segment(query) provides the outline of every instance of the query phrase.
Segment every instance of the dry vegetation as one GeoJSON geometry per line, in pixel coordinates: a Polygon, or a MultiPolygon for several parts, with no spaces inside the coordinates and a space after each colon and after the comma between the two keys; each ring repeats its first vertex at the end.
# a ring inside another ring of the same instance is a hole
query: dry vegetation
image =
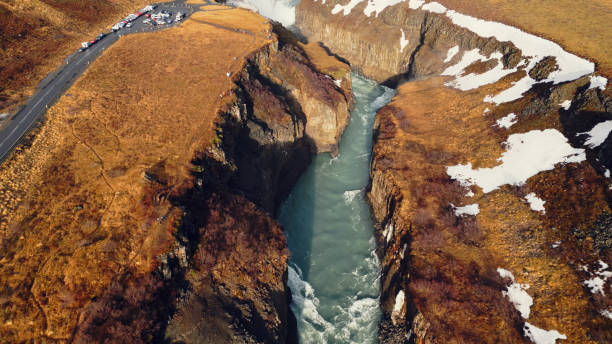
{"type": "Polygon", "coordinates": [[[480,18],[502,22],[521,28],[528,32],[551,39],[559,43],[567,50],[573,53],[597,62],[599,73],[612,77],[612,31],[609,27],[612,16],[612,0],[582,1],[565,0],[553,1],[496,0],[437,0],[441,3],[451,9],[480,18]]]}
{"type": "Polygon", "coordinates": [[[235,74],[241,70],[245,55],[265,46],[270,28],[263,18],[244,10],[197,13],[179,27],[160,32],[126,36],[103,54],[49,112],[40,134],[3,166],[0,172],[1,207],[0,240],[0,291],[2,306],[0,314],[0,337],[13,343],[43,337],[68,339],[77,320],[79,310],[95,295],[100,295],[120,273],[130,271],[136,275],[149,272],[157,265],[156,256],[168,248],[181,211],[172,207],[165,199],[184,190],[191,182],[191,160],[213,140],[218,107],[227,100],[219,97],[233,86],[225,72],[235,74]],[[229,30],[209,25],[205,21],[230,26],[229,30]]]}
{"type": "Polygon", "coordinates": [[[66,56],[76,51],[81,41],[88,39],[107,29],[114,22],[150,2],[146,0],[105,0],[101,1],[61,0],[0,0],[0,112],[14,111],[19,104],[32,94],[37,84],[60,64],[66,56]]]}
{"type": "MultiPolygon", "coordinates": [[[[392,242],[386,252],[399,252],[403,243],[410,242],[411,259],[408,285],[416,305],[444,342],[452,342],[460,338],[482,342],[513,342],[522,340],[515,330],[522,327],[522,320],[500,292],[505,288],[494,269],[502,267],[513,272],[518,282],[531,285],[527,292],[535,298],[528,322],[544,329],[556,329],[568,336],[568,343],[590,343],[609,340],[604,333],[609,333],[609,326],[598,312],[610,302],[600,299],[593,303],[593,296],[581,283],[587,278],[577,262],[592,262],[597,259],[590,247],[576,242],[570,234],[573,227],[589,227],[601,212],[609,209],[606,201],[607,183],[587,162],[559,167],[553,171],[538,174],[521,187],[504,186],[485,195],[474,187],[476,195],[471,198],[465,196],[466,191],[448,177],[444,168],[460,163],[472,162],[475,167],[491,167],[499,164],[496,160],[504,150],[501,144],[511,134],[546,128],[562,130],[557,110],[519,115],[519,122],[507,130],[493,126],[496,120],[511,112],[522,113],[533,93],[516,102],[499,106],[487,115],[483,115],[483,97],[505,87],[524,72],[519,72],[493,84],[467,93],[444,87],[442,77],[404,84],[393,102],[379,113],[380,125],[374,163],[375,169],[384,171],[385,179],[399,188],[402,201],[397,216],[410,232],[398,233],[395,238],[411,237],[392,242]],[[475,203],[480,204],[480,213],[475,219],[455,217],[450,203],[460,206],[475,203]],[[546,201],[546,216],[532,210],[523,196],[534,191],[546,201]],[[562,240],[564,247],[553,251],[551,243],[562,240]],[[465,322],[480,324],[466,329],[465,322]]],[[[583,80],[560,87],[559,97],[573,94],[577,86],[588,81],[583,80]]]]}

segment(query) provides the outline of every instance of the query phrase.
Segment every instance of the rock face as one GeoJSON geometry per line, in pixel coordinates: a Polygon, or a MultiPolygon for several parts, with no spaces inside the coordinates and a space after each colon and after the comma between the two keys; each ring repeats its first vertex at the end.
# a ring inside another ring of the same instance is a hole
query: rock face
{"type": "Polygon", "coordinates": [[[320,41],[336,54],[350,62],[352,68],[369,78],[394,86],[400,81],[432,75],[439,75],[443,70],[449,48],[457,46],[462,50],[480,49],[484,56],[496,51],[503,52],[504,67],[515,67],[520,58],[520,51],[509,44],[477,36],[465,29],[456,27],[447,19],[429,12],[412,10],[406,5],[395,6],[374,16],[368,17],[364,15],[365,2],[358,4],[348,15],[332,14],[332,10],[340,1],[328,1],[323,4],[312,0],[300,1],[296,11],[296,24],[303,34],[311,41],[320,41]]]}
{"type": "Polygon", "coordinates": [[[0,304],[0,337],[8,342],[209,343],[265,343],[292,342],[295,329],[288,306],[291,297],[286,285],[288,252],[283,231],[271,215],[316,151],[333,151],[350,113],[350,75],[324,74],[323,70],[349,71],[343,63],[335,61],[319,46],[301,46],[285,32],[276,31],[265,19],[245,10],[231,9],[196,13],[179,28],[154,33],[125,37],[102,56],[51,110],[38,135],[2,166],[0,190],[11,202],[2,203],[0,223],[0,304]],[[172,113],[160,111],[172,104],[172,113]],[[121,59],[121,66],[110,66],[121,59]]]}
{"type": "Polygon", "coordinates": [[[382,270],[381,306],[384,314],[378,335],[382,343],[518,343],[535,341],[538,333],[546,333],[550,340],[563,339],[569,343],[603,343],[611,341],[612,331],[609,268],[612,258],[609,243],[610,184],[609,129],[603,129],[612,118],[610,92],[595,74],[558,82],[546,81],[560,68],[558,59],[545,55],[526,71],[524,53],[512,43],[483,37],[463,27],[456,26],[435,2],[405,1],[366,16],[370,1],[356,1],[351,9],[344,10],[347,2],[302,0],[296,11],[298,29],[311,41],[321,41],[329,50],[350,62],[351,66],[366,76],[399,88],[397,97],[379,112],[376,119],[369,197],[377,224],[375,233],[382,270]],[[570,155],[516,182],[513,173],[528,170],[565,148],[570,155]],[[518,165],[503,170],[513,151],[534,136],[559,139],[549,146],[542,140],[519,153],[518,165]],[[497,102],[489,100],[527,79],[535,82],[515,98],[497,102]],[[595,127],[603,132],[601,142],[594,142],[595,127]],[[497,68],[502,75],[482,83],[497,68]],[[475,51],[483,57],[461,62],[475,51]],[[476,86],[460,83],[470,79],[476,86]],[[428,10],[417,9],[428,2],[428,10]],[[465,175],[451,172],[460,168],[465,175]]]}

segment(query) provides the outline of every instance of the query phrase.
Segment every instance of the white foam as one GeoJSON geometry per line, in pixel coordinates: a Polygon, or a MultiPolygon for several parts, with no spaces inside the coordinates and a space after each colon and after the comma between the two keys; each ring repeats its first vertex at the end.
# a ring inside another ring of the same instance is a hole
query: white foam
{"type": "Polygon", "coordinates": [[[586,157],[584,150],[571,147],[564,135],[555,129],[547,129],[542,131],[534,130],[526,133],[510,135],[505,144],[507,149],[498,160],[501,164],[494,167],[473,169],[471,163],[447,167],[447,174],[452,178],[458,181],[465,187],[476,185],[482,188],[484,193],[490,192],[505,184],[522,185],[531,177],[541,172],[554,169],[557,164],[580,162],[584,161],[586,157]]]}
{"type": "Polygon", "coordinates": [[[544,205],[546,202],[541,199],[534,193],[530,193],[525,196],[525,198],[529,203],[532,210],[537,211],[544,213],[546,212],[545,209],[544,205]]]}
{"type": "Polygon", "coordinates": [[[503,278],[507,278],[511,279],[512,283],[508,285],[506,291],[502,291],[502,294],[507,297],[519,312],[524,319],[529,318],[530,312],[530,308],[533,304],[533,299],[526,291],[529,287],[529,285],[516,283],[514,276],[511,272],[507,270],[502,268],[498,268],[497,271],[499,275],[503,278]]]}
{"type": "Polygon", "coordinates": [[[378,97],[371,103],[368,106],[371,112],[376,112],[381,108],[390,102],[393,97],[395,96],[396,92],[395,90],[390,88],[384,87],[384,93],[378,97]]]}
{"type": "Polygon", "coordinates": [[[249,9],[259,13],[259,14],[268,18],[279,22],[284,26],[288,27],[295,23],[295,8],[300,0],[230,0],[228,4],[249,9]]]}
{"type": "Polygon", "coordinates": [[[475,216],[479,214],[480,210],[479,209],[479,205],[477,204],[471,204],[461,207],[455,207],[454,210],[456,216],[471,215],[475,216]]]}
{"type": "Polygon", "coordinates": [[[512,125],[516,124],[518,120],[516,115],[513,113],[511,113],[496,121],[496,123],[498,127],[507,129],[511,127],[512,125]]]}
{"type": "Polygon", "coordinates": [[[612,130],[612,120],[599,123],[593,127],[590,131],[577,134],[578,135],[589,135],[589,137],[585,143],[589,148],[593,148],[597,147],[603,143],[607,138],[612,130]]]}
{"type": "Polygon", "coordinates": [[[555,330],[551,330],[547,331],[537,327],[527,322],[525,322],[524,328],[525,334],[531,341],[537,344],[555,344],[557,339],[568,339],[564,334],[562,334],[555,330]]]}
{"type": "MultiPolygon", "coordinates": [[[[292,295],[292,301],[290,305],[296,316],[305,321],[300,321],[299,324],[303,324],[306,326],[312,326],[325,329],[333,329],[333,325],[328,322],[319,314],[318,309],[319,301],[315,295],[314,290],[310,284],[302,279],[301,272],[290,266],[288,268],[288,280],[287,284],[291,291],[292,295]]],[[[309,331],[317,334],[320,331],[309,331]]],[[[325,338],[321,337],[322,341],[325,338]]]]}
{"type": "Polygon", "coordinates": [[[400,52],[404,52],[403,51],[408,44],[409,44],[409,40],[405,38],[405,34],[403,29],[404,28],[400,29],[401,33],[400,42],[400,52]]]}
{"type": "Polygon", "coordinates": [[[459,52],[459,46],[456,45],[448,50],[446,58],[443,62],[446,63],[450,62],[455,55],[459,52]]]}
{"type": "Polygon", "coordinates": [[[363,190],[362,189],[359,189],[355,190],[349,190],[344,192],[343,195],[345,203],[345,204],[350,205],[356,198],[358,196],[362,193],[363,190]]]}

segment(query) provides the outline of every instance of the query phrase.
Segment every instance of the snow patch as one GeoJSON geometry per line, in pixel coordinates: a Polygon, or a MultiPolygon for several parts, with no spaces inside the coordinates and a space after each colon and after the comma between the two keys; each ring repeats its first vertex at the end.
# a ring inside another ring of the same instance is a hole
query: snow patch
{"type": "Polygon", "coordinates": [[[400,290],[396,296],[395,301],[395,302],[392,313],[392,321],[395,326],[397,321],[397,320],[402,317],[402,316],[401,312],[405,302],[405,295],[403,290],[400,290]]]}
{"type": "Polygon", "coordinates": [[[572,101],[570,100],[566,100],[559,104],[559,106],[560,106],[565,110],[569,110],[570,106],[571,108],[572,101]]]}
{"type": "Polygon", "coordinates": [[[496,121],[496,123],[498,127],[507,129],[511,127],[512,125],[516,124],[518,120],[516,115],[513,113],[511,113],[506,116],[496,121]]]}
{"type": "Polygon", "coordinates": [[[405,34],[403,29],[404,28],[400,29],[401,33],[400,44],[400,52],[403,52],[404,48],[409,44],[409,40],[407,39],[405,39],[405,34]]]}
{"type": "MultiPolygon", "coordinates": [[[[387,8],[398,4],[406,0],[367,0],[366,8],[364,10],[364,14],[369,17],[375,12],[375,16],[378,16],[383,10],[387,8]]],[[[353,9],[359,4],[366,0],[351,0],[345,5],[336,4],[330,13],[335,14],[342,12],[344,16],[350,14],[353,9]]]]}
{"type": "Polygon", "coordinates": [[[456,216],[471,215],[475,216],[479,214],[480,210],[479,209],[479,205],[477,204],[470,204],[472,205],[468,205],[461,207],[454,207],[454,211],[456,216]]]}
{"type": "MultiPolygon", "coordinates": [[[[608,264],[604,263],[604,262],[600,260],[598,261],[600,268],[593,273],[591,273],[591,278],[583,282],[583,285],[590,289],[591,293],[595,294],[596,293],[600,293],[605,296],[604,286],[606,282],[612,275],[612,271],[605,271],[609,268],[608,264]]],[[[588,266],[583,266],[583,271],[589,272],[588,266]]]]}
{"type": "Polygon", "coordinates": [[[459,52],[459,46],[454,46],[448,50],[446,58],[443,62],[446,63],[450,62],[455,55],[459,52]]]}
{"type": "Polygon", "coordinates": [[[508,89],[493,97],[487,96],[484,101],[493,102],[498,104],[518,99],[536,83],[552,82],[556,84],[577,79],[582,76],[593,73],[595,69],[594,63],[567,52],[559,45],[551,41],[525,32],[517,28],[501,23],[479,19],[449,9],[446,14],[454,24],[467,29],[483,37],[488,38],[492,37],[501,42],[509,41],[522,51],[523,56],[529,61],[526,68],[527,76],[515,83],[508,89]],[[528,76],[528,72],[539,62],[548,55],[556,58],[558,69],[550,74],[547,79],[536,81],[528,76]]]}
{"type": "Polygon", "coordinates": [[[494,167],[473,169],[471,163],[447,167],[447,174],[452,178],[459,181],[465,187],[476,185],[482,188],[484,193],[490,192],[505,184],[522,185],[531,177],[541,172],[554,169],[557,164],[581,162],[586,159],[585,150],[573,148],[567,141],[567,137],[555,129],[547,129],[542,131],[534,130],[526,133],[510,135],[505,144],[507,149],[498,160],[501,164],[494,167]]]}
{"type": "Polygon", "coordinates": [[[590,84],[589,89],[598,88],[603,91],[606,87],[608,81],[607,78],[600,76],[591,76],[590,79],[590,84]]]}
{"type": "Polygon", "coordinates": [[[364,14],[369,17],[374,12],[376,12],[376,16],[378,16],[385,8],[393,6],[405,1],[406,0],[368,0],[368,4],[364,10],[364,14]]]}
{"type": "Polygon", "coordinates": [[[504,56],[498,52],[493,53],[488,57],[481,55],[479,49],[474,49],[464,53],[461,61],[456,64],[445,69],[442,73],[442,75],[452,75],[457,76],[455,80],[445,83],[445,85],[465,91],[478,88],[484,85],[494,83],[509,74],[516,72],[517,68],[509,69],[505,69],[500,59],[504,56]],[[476,62],[484,62],[493,59],[497,60],[496,66],[481,74],[477,74],[471,73],[467,75],[463,75],[466,67],[476,62]]]}
{"type": "Polygon", "coordinates": [[[525,198],[529,203],[532,210],[537,211],[544,213],[546,212],[545,209],[544,205],[546,202],[538,197],[535,193],[530,193],[525,196],[525,198]]]}
{"type": "Polygon", "coordinates": [[[425,2],[425,0],[409,0],[409,8],[413,9],[417,9],[422,6],[425,2]]]}
{"type": "Polygon", "coordinates": [[[609,319],[612,319],[612,312],[606,309],[607,310],[602,310],[601,309],[600,314],[603,316],[609,319]]]}
{"type": "Polygon", "coordinates": [[[516,283],[514,276],[511,272],[502,268],[498,268],[497,271],[499,275],[503,278],[507,278],[511,279],[512,283],[507,286],[507,290],[502,292],[503,295],[508,297],[510,301],[520,313],[524,319],[528,319],[530,314],[530,308],[533,304],[533,299],[526,291],[529,287],[529,285],[516,283]]]}
{"type": "Polygon", "coordinates": [[[548,331],[537,327],[527,322],[525,322],[524,328],[525,334],[531,341],[537,344],[555,344],[557,339],[568,339],[565,335],[558,332],[559,331],[553,330],[548,331]]]}
{"type": "Polygon", "coordinates": [[[391,240],[393,236],[394,228],[394,227],[393,223],[390,222],[385,228],[383,232],[383,237],[384,235],[387,245],[391,240]]]}
{"type": "Polygon", "coordinates": [[[576,135],[588,135],[590,136],[585,143],[591,149],[596,147],[602,144],[607,138],[612,130],[612,120],[608,120],[610,121],[606,121],[596,124],[591,130],[587,132],[579,133],[576,135]]]}
{"type": "Polygon", "coordinates": [[[557,241],[555,242],[550,246],[553,248],[557,248],[561,245],[561,241],[557,241]]]}
{"type": "Polygon", "coordinates": [[[441,14],[445,13],[447,10],[447,8],[441,4],[437,2],[431,2],[422,6],[422,9],[431,12],[441,14]]]}

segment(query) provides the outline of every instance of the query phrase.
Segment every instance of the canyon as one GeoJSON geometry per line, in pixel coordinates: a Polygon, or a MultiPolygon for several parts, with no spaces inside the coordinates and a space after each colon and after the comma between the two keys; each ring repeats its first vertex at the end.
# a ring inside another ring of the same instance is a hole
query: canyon
{"type": "Polygon", "coordinates": [[[177,343],[286,342],[293,336],[287,284],[287,249],[283,231],[271,214],[316,152],[335,152],[352,103],[350,69],[316,44],[302,45],[288,31],[249,11],[222,7],[196,13],[180,26],[160,32],[125,36],[107,50],[48,112],[44,121],[2,166],[0,174],[2,198],[0,281],[1,296],[0,335],[7,342],[173,342],[177,343]]]}
{"type": "MultiPolygon", "coordinates": [[[[538,26],[547,36],[565,41],[574,52],[590,53],[602,67],[565,51],[559,45],[504,24],[471,17],[458,10],[478,12],[478,4],[460,6],[454,2],[403,1],[371,2],[364,1],[302,0],[296,10],[296,25],[310,41],[319,41],[363,75],[398,89],[396,97],[376,115],[369,198],[376,221],[376,236],[382,272],[381,306],[384,314],[379,330],[380,343],[501,343],[539,342],[602,343],[611,341],[608,265],[611,259],[609,218],[611,196],[609,123],[612,118],[612,103],[606,77],[609,63],[603,53],[585,49],[562,34],[572,27],[538,26]]],[[[496,20],[521,25],[529,20],[493,12],[496,20]]],[[[573,22],[582,20],[567,13],[573,22]]]]}
{"type": "MultiPolygon", "coordinates": [[[[257,10],[269,19],[244,9],[220,5],[204,6],[177,28],[123,37],[96,60],[0,167],[0,338],[7,342],[214,343],[378,342],[383,343],[607,343],[612,341],[612,106],[608,20],[611,7],[603,0],[585,4],[562,0],[556,5],[512,1],[398,0],[235,0],[228,3],[257,10]],[[349,306],[329,303],[339,291],[329,289],[320,308],[317,291],[304,275],[318,273],[318,286],[337,282],[345,274],[365,285],[347,287],[349,306]],[[310,247],[309,234],[336,230],[333,221],[351,223],[340,216],[365,217],[326,244],[329,257],[310,247]],[[291,196],[321,192],[318,208],[291,196]],[[368,266],[363,274],[346,266],[356,259],[368,266]],[[339,242],[352,244],[351,257],[342,257],[339,242]],[[335,320],[321,316],[335,312],[352,319],[335,320]],[[351,121],[361,122],[343,133],[351,121]],[[370,115],[350,118],[350,112],[370,115]]],[[[115,0],[87,4],[78,1],[30,0],[22,2],[1,0],[0,112],[14,110],[78,40],[108,25],[116,14],[144,3],[115,0]]]]}

